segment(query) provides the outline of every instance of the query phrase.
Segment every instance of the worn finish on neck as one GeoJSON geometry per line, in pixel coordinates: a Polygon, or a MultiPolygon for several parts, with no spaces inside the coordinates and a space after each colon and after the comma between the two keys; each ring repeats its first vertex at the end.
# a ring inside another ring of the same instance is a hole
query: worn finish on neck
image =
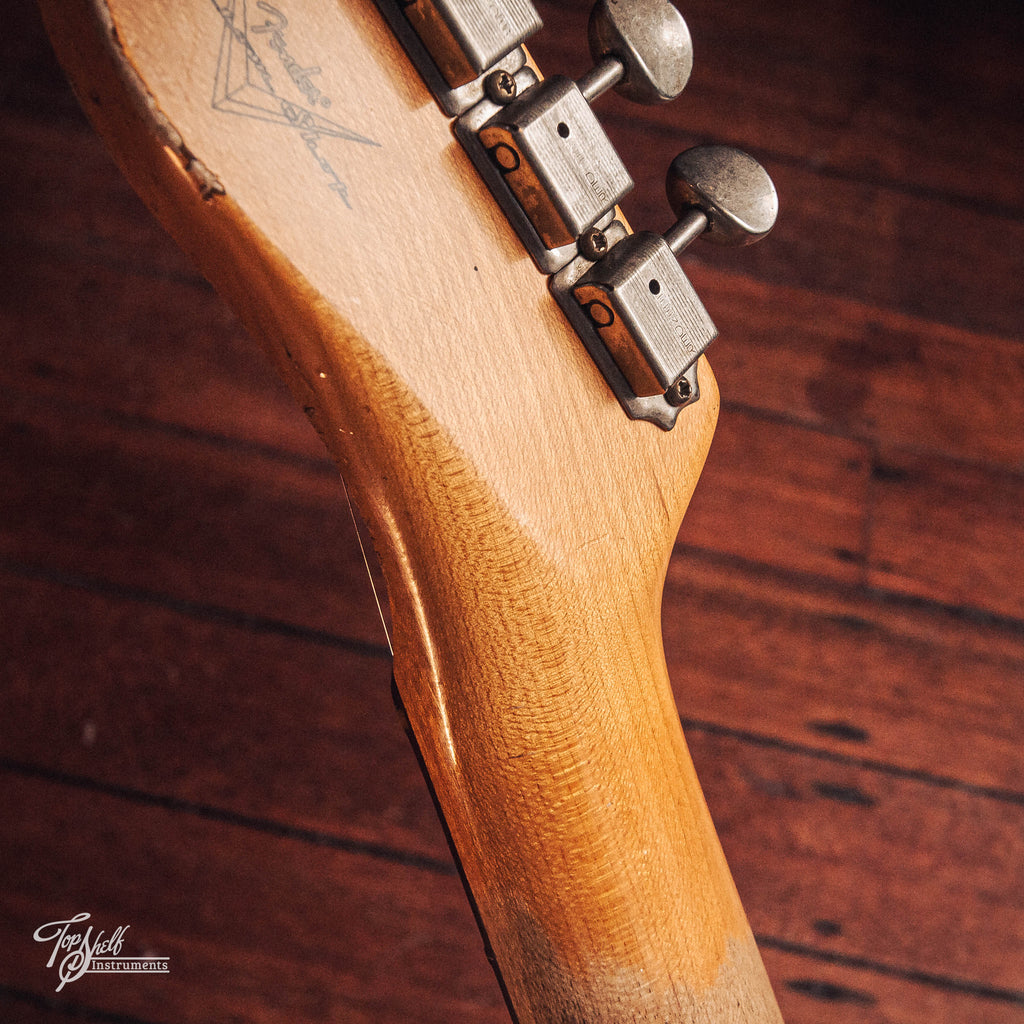
{"type": "Polygon", "coordinates": [[[701,398],[670,433],[625,418],[401,52],[370,3],[141,0],[49,0],[46,19],[86,108],[144,198],[261,340],[342,468],[373,533],[393,604],[396,683],[520,1022],[776,1022],[779,1017],[694,774],[669,688],[660,638],[660,592],[669,553],[709,445],[717,413],[717,389],[706,363],[700,365],[701,398]]]}

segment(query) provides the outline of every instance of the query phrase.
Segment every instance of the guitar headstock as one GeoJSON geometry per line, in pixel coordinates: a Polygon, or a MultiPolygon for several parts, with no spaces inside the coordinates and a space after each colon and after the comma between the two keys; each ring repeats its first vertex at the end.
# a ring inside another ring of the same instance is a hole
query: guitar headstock
{"type": "MultiPolygon", "coordinates": [[[[263,344],[333,454],[374,537],[392,600],[397,686],[520,1020],[613,1020],[642,973],[644,1012],[661,1015],[695,1003],[719,1012],[743,989],[750,1005],[742,1020],[776,1019],[753,944],[692,772],[667,680],[660,640],[659,597],[669,553],[711,441],[718,409],[716,382],[704,358],[672,369],[658,387],[668,392],[686,376],[692,389],[662,425],[629,416],[562,300],[597,262],[593,248],[570,246],[579,273],[555,300],[543,256],[531,255],[376,6],[369,1],[308,0],[300,5],[242,0],[52,0],[48,26],[88,112],[139,192],[263,344]]],[[[614,212],[589,223],[622,246],[614,212]]]]}
{"type": "Polygon", "coordinates": [[[493,500],[541,544],[570,551],[603,535],[614,538],[602,558],[618,556],[629,533],[640,531],[632,549],[670,545],[707,448],[718,402],[708,367],[701,369],[701,397],[670,435],[627,418],[472,165],[393,34],[372,5],[306,4],[297,9],[238,3],[199,3],[184,17],[179,3],[113,3],[109,5],[138,118],[151,121],[128,128],[126,116],[82,93],[86,108],[125,149],[118,155],[136,185],[270,350],[334,453],[347,467],[357,496],[388,475],[390,496],[379,493],[372,500],[407,508],[423,487],[415,478],[415,436],[444,441],[493,494],[493,500]],[[379,465],[383,451],[365,452],[370,444],[395,444],[405,465],[379,465]],[[136,151],[162,141],[163,160],[140,166],[136,151]]]}

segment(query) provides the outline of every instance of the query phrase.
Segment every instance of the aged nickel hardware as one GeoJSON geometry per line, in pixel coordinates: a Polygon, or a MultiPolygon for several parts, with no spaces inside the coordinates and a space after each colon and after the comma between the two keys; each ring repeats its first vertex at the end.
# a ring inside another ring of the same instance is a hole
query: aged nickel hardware
{"type": "Polygon", "coordinates": [[[669,202],[679,220],[662,236],[646,231],[631,234],[616,217],[618,203],[634,183],[589,106],[610,87],[632,101],[649,104],[675,99],[687,84],[692,66],[692,43],[685,21],[669,0],[596,0],[587,33],[594,67],[576,82],[557,74],[542,81],[527,64],[523,42],[542,25],[530,0],[376,0],[444,111],[457,118],[453,129],[539,268],[551,276],[550,288],[627,414],[671,430],[681,409],[699,398],[696,361],[718,333],[676,257],[698,235],[725,244],[747,244],[764,236],[775,222],[779,201],[770,177],[750,156],[726,146],[701,146],[682,153],[672,162],[667,181],[669,202]]]}
{"type": "MultiPolygon", "coordinates": [[[[617,167],[632,188],[632,182],[586,103],[581,103],[596,130],[600,152],[597,156],[581,148],[581,131],[573,138],[568,121],[544,119],[541,109],[541,123],[533,127],[531,134],[553,161],[570,187],[556,191],[554,198],[546,190],[548,183],[526,177],[529,166],[512,147],[504,147],[500,141],[489,149],[481,137],[481,129],[494,119],[515,108],[517,101],[500,103],[487,97],[455,121],[456,135],[540,270],[548,274],[554,273],[577,254],[577,237],[567,232],[561,232],[561,242],[554,241],[550,232],[546,241],[540,233],[548,223],[559,224],[560,211],[565,211],[564,192],[583,199],[581,207],[594,214],[593,223],[604,229],[614,219],[614,203],[593,202],[594,193],[587,174],[596,182],[600,180],[593,168],[617,167]],[[509,188],[514,181],[519,185],[524,202],[509,188]],[[570,134],[567,138],[558,134],[559,124],[570,134]],[[538,224],[538,211],[552,212],[548,220],[541,214],[538,224]],[[573,163],[583,153],[581,163],[573,163]]],[[[512,75],[511,89],[502,90],[527,98],[538,84],[538,77],[528,66],[512,75]]],[[[576,223],[588,228],[589,215],[576,215],[576,223]]]]}
{"type": "MultiPolygon", "coordinates": [[[[682,15],[666,0],[631,0],[627,4],[599,0],[590,17],[589,40],[595,67],[578,82],[556,75],[517,93],[509,103],[501,102],[486,122],[475,116],[457,127],[460,137],[471,153],[476,145],[469,132],[476,129],[479,141],[527,216],[544,249],[537,249],[531,232],[524,239],[541,268],[551,272],[575,254],[575,240],[609,214],[634,184],[589,104],[610,87],[637,103],[657,103],[675,98],[684,89],[692,67],[692,44],[682,15]]],[[[484,172],[499,199],[506,193],[495,182],[493,173],[484,172]]]]}
{"type": "Polygon", "coordinates": [[[668,199],[679,220],[663,237],[644,230],[612,242],[605,232],[607,255],[593,263],[582,256],[552,278],[552,290],[594,355],[597,340],[615,365],[616,373],[605,376],[629,414],[671,427],[680,408],[697,398],[695,362],[718,333],[675,256],[699,235],[723,244],[745,245],[764,237],[774,224],[778,209],[777,193],[767,172],[749,155],[725,146],[700,146],[678,155],[670,167],[667,182],[668,199]]]}
{"type": "Polygon", "coordinates": [[[619,202],[634,186],[631,178],[576,82],[561,76],[553,76],[532,87],[510,104],[501,108],[479,131],[479,138],[548,250],[574,244],[576,239],[619,202]]]}
{"type": "Polygon", "coordinates": [[[631,101],[647,105],[674,100],[684,89],[692,70],[693,54],[690,33],[682,16],[668,0],[634,0],[624,3],[614,0],[598,0],[591,13],[588,32],[589,48],[596,65],[578,84],[588,101],[611,87],[631,101]]]}
{"type": "Polygon", "coordinates": [[[472,108],[484,97],[484,83],[490,73],[501,70],[513,75],[526,64],[526,55],[521,44],[542,27],[542,22],[530,0],[376,0],[379,9],[402,44],[443,110],[450,116],[457,116],[472,108]]]}
{"type": "Polygon", "coordinates": [[[529,0],[490,0],[486,3],[475,0],[401,0],[406,17],[426,47],[445,81],[453,88],[466,85],[479,77],[542,27],[541,19],[529,0]]]}

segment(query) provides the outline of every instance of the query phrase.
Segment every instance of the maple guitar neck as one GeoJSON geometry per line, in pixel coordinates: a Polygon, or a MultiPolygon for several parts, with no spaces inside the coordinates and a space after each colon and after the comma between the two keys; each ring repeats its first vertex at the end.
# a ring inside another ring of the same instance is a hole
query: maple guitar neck
{"type": "Polygon", "coordinates": [[[239,0],[45,0],[47,26],[86,110],[138,191],[264,346],[335,457],[374,538],[391,600],[396,685],[516,1020],[527,1022],[776,1022],[780,1017],[695,776],[667,676],[660,629],[661,588],[671,548],[710,443],[719,405],[714,379],[704,359],[699,364],[701,400],[683,410],[673,431],[627,419],[469,163],[402,50],[369,0],[246,5],[239,0]]]}

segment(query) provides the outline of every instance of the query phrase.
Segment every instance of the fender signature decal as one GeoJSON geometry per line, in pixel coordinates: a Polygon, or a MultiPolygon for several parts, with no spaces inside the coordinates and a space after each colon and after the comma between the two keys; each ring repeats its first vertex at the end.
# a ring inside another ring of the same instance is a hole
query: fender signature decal
{"type": "Polygon", "coordinates": [[[348,187],[321,150],[321,139],[331,138],[369,146],[380,146],[373,139],[329,119],[321,112],[331,107],[333,101],[319,87],[315,78],[322,72],[319,65],[305,66],[290,52],[286,34],[288,19],[280,10],[265,0],[258,0],[254,6],[262,20],[249,21],[249,0],[210,0],[223,24],[212,102],[216,110],[284,126],[296,131],[327,181],[327,187],[351,208],[348,187]],[[290,99],[286,93],[302,97],[301,102],[290,99]]]}

